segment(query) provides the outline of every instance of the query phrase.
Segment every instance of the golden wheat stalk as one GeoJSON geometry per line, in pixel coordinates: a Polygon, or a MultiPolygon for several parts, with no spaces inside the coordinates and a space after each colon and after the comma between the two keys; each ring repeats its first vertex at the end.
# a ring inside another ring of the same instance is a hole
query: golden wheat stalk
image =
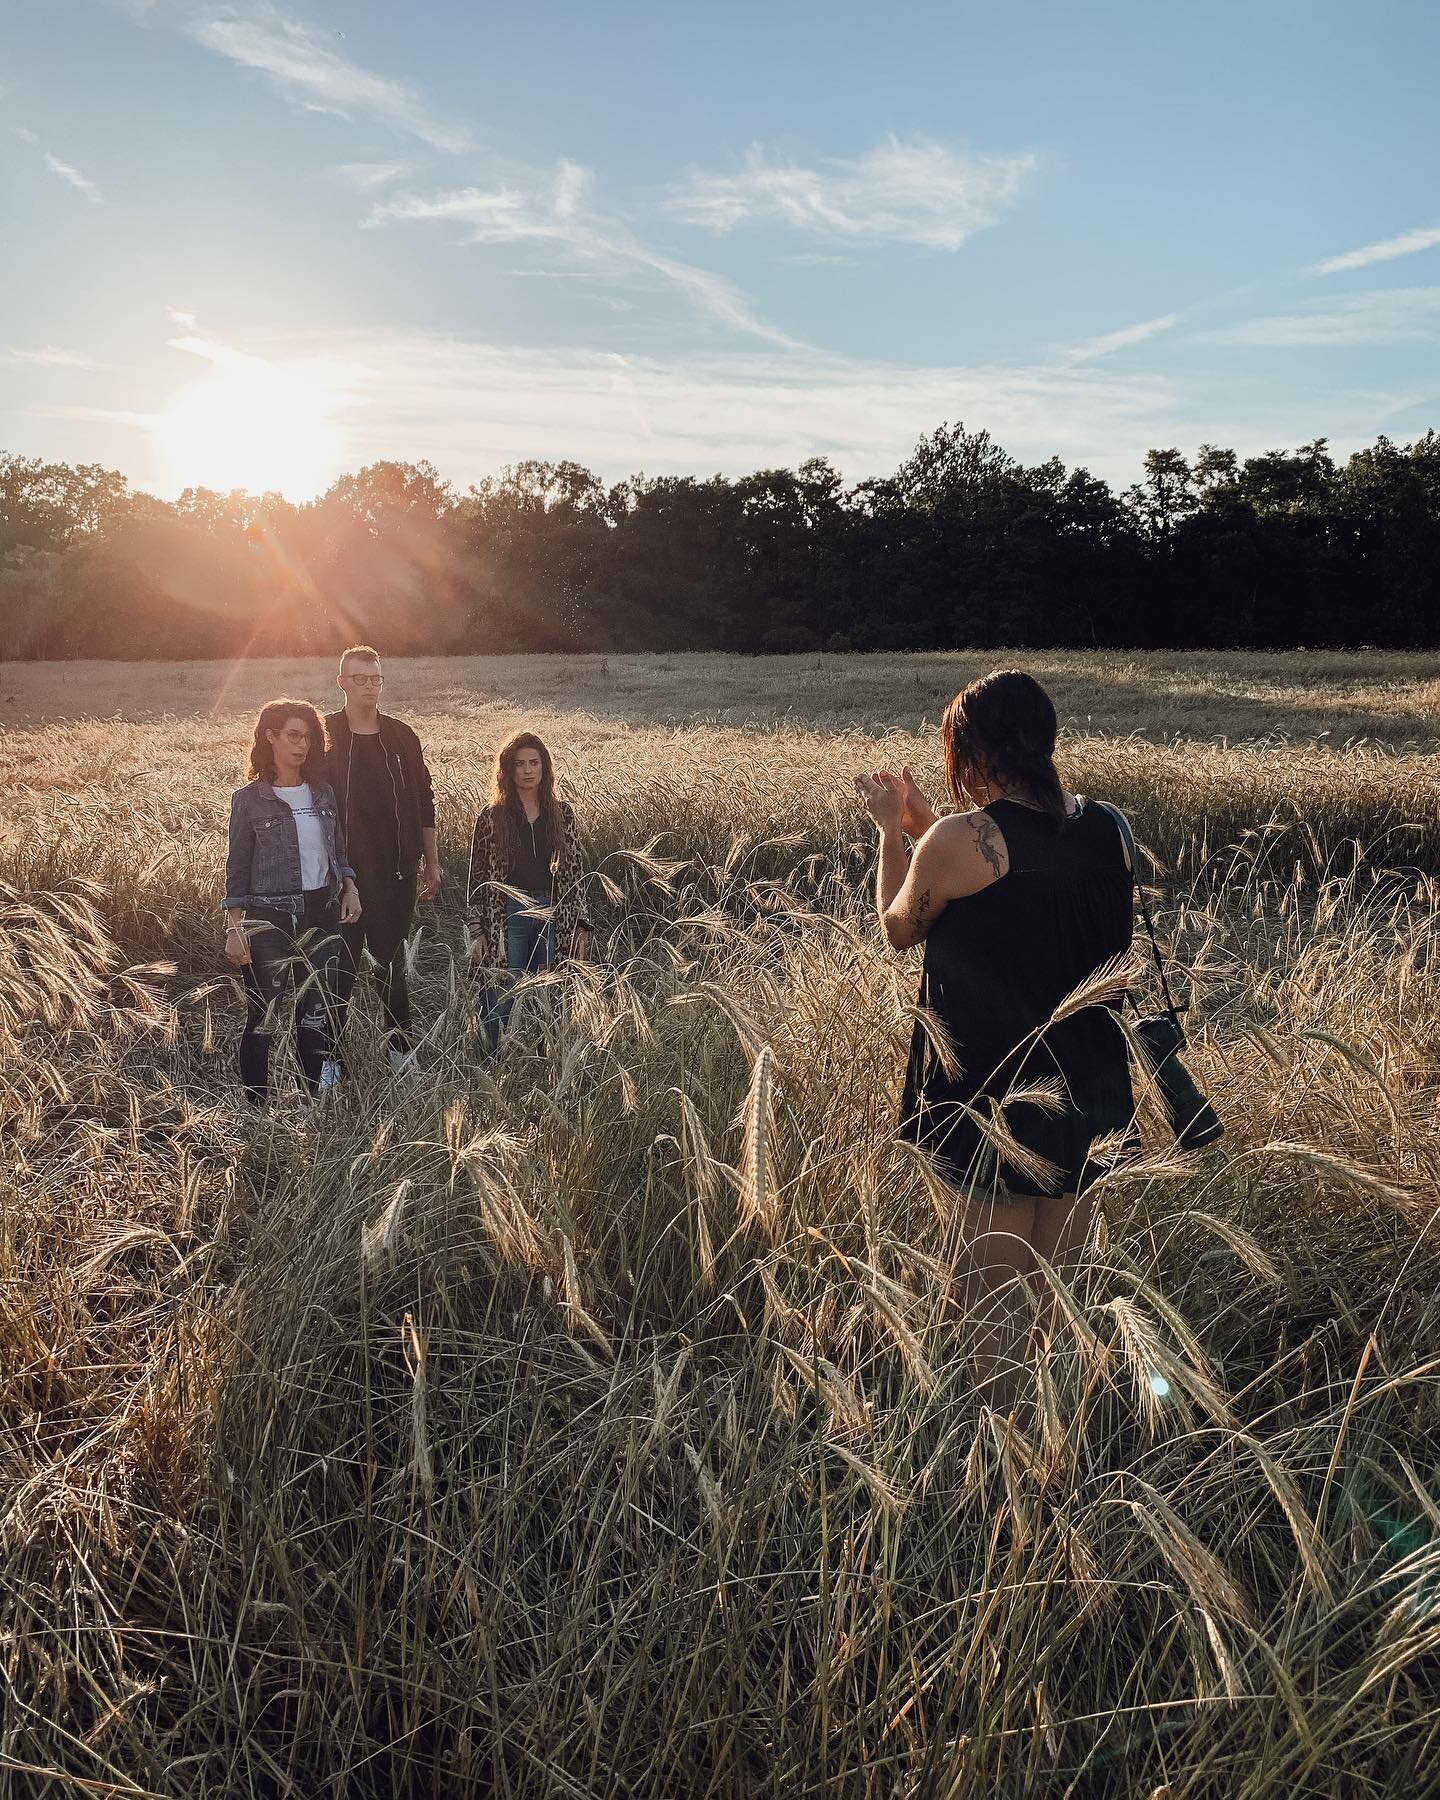
{"type": "Polygon", "coordinates": [[[738,1121],[743,1133],[739,1185],[742,1219],[757,1223],[775,1242],[779,1227],[777,1210],[778,1196],[773,1160],[775,1119],[773,1082],[774,1052],[768,1044],[758,1051],[738,1121]]]}

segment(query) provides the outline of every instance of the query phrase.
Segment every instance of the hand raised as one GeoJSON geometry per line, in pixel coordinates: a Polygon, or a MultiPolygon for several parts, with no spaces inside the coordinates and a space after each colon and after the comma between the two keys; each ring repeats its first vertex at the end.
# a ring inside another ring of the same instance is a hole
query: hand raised
{"type": "Polygon", "coordinates": [[[854,783],[857,797],[881,830],[902,828],[903,798],[900,784],[894,776],[887,771],[882,770],[856,776],[854,783]]]}
{"type": "Polygon", "coordinates": [[[902,799],[901,829],[908,835],[915,838],[922,836],[935,821],[937,813],[914,778],[910,766],[904,765],[901,771],[899,781],[902,799]]]}

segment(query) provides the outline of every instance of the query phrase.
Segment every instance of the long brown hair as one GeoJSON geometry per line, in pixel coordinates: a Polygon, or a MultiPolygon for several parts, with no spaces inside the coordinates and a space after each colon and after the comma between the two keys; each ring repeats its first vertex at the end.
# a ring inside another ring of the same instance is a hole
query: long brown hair
{"type": "Polygon", "coordinates": [[[304,721],[310,733],[310,747],[301,770],[301,781],[322,784],[325,780],[326,731],[317,709],[307,702],[281,698],[266,704],[257,716],[248,761],[247,775],[251,779],[259,779],[273,784],[277,773],[273,747],[266,736],[267,731],[279,732],[291,718],[298,717],[304,721]]]}
{"type": "Polygon", "coordinates": [[[542,772],[538,800],[540,816],[547,828],[553,853],[559,852],[561,819],[556,795],[553,759],[543,740],[533,732],[521,731],[513,736],[498,751],[493,773],[491,808],[497,840],[507,853],[513,836],[524,823],[523,807],[514,785],[514,767],[517,756],[523,750],[534,750],[541,756],[542,772]]]}
{"type": "Polygon", "coordinates": [[[967,775],[977,774],[984,780],[1018,789],[1059,826],[1066,818],[1064,791],[1054,762],[1058,725],[1054,704],[1039,682],[1021,670],[995,671],[973,682],[954,697],[945,710],[942,723],[947,783],[956,805],[961,805],[967,775]]]}

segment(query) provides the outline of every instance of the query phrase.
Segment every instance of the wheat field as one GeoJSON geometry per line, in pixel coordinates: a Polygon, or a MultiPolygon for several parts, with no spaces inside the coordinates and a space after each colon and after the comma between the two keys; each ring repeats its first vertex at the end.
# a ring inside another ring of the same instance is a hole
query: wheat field
{"type": "Polygon", "coordinates": [[[1165,1796],[1420,1795],[1440,1789],[1440,932],[1440,786],[1433,766],[1440,660],[1415,657],[1119,657],[1025,656],[1058,697],[1069,783],[1124,805],[1153,856],[1157,918],[1192,986],[1193,1066],[1228,1128],[1215,1150],[1176,1156],[1145,1094],[1141,1159],[1104,1177],[1102,1217],[1076,1272],[1050,1277],[1014,1416],[982,1408],[971,1384],[955,1201],[892,1134],[919,961],[884,951],[867,910],[872,844],[848,786],[855,770],[910,759],[938,790],[938,710],[960,680],[1007,657],[473,659],[389,665],[386,703],[420,728],[437,778],[445,887],[412,949],[426,1078],[393,1084],[363,1004],[348,1088],[312,1106],[289,1080],[261,1113],[240,1106],[233,1064],[241,1007],[217,951],[224,820],[254,706],[281,690],[330,704],[329,665],[0,665],[0,1793],[196,1796],[1165,1796]],[[594,965],[529,983],[501,1061],[478,1062],[457,912],[470,826],[498,739],[523,721],[547,735],[582,820],[600,941],[594,965]]]}

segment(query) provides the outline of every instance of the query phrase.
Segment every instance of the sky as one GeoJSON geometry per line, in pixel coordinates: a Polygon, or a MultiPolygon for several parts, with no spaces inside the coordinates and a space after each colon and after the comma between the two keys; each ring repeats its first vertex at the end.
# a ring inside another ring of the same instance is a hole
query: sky
{"type": "Polygon", "coordinates": [[[135,484],[171,496],[189,484],[277,489],[300,501],[366,461],[429,458],[459,489],[523,458],[579,460],[610,481],[635,473],[737,474],[827,454],[852,481],[889,472],[942,420],[982,429],[1026,463],[1054,456],[1126,485],[1149,447],[1219,443],[1248,455],[1325,436],[1343,454],[1383,433],[1403,443],[1440,422],[1440,10],[1425,1],[1225,0],[1202,7],[949,0],[742,0],[495,5],[482,0],[0,0],[0,451],[120,468],[135,484]]]}

